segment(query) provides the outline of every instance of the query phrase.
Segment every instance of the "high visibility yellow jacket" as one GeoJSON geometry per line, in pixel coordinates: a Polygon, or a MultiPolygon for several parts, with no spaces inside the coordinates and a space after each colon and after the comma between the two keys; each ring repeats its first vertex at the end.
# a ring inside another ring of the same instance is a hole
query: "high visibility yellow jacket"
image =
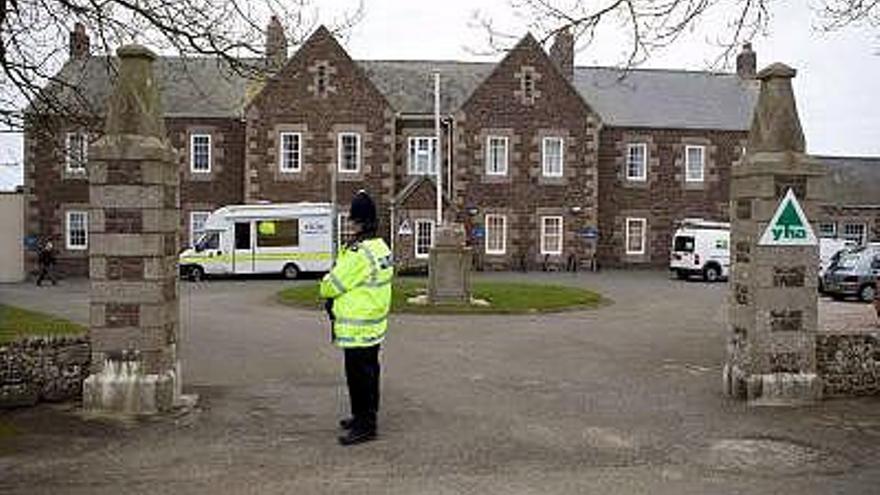
{"type": "Polygon", "coordinates": [[[381,237],[358,242],[351,246],[344,248],[339,252],[335,266],[322,280],[320,286],[321,298],[334,298],[333,308],[335,341],[338,346],[344,348],[373,346],[383,341],[387,328],[387,320],[391,303],[391,285],[393,274],[392,253],[381,237]]]}

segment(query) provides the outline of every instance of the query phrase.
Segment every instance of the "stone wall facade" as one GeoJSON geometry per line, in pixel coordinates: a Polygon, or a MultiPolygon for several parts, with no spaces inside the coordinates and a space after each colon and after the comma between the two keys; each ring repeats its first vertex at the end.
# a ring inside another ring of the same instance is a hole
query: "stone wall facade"
{"type": "Polygon", "coordinates": [[[606,266],[668,266],[673,233],[676,227],[675,223],[685,218],[703,218],[707,220],[729,221],[730,168],[742,158],[747,133],[742,131],[708,131],[704,130],[621,128],[605,127],[600,134],[599,158],[599,260],[606,266]],[[644,180],[629,180],[626,168],[628,145],[645,144],[647,169],[644,180]],[[628,218],[646,220],[645,248],[643,253],[628,254],[626,247],[626,223],[628,218]],[[704,147],[704,172],[702,181],[685,181],[685,150],[688,145],[704,147]]]}
{"type": "Polygon", "coordinates": [[[383,96],[325,28],[320,28],[264,87],[247,108],[245,201],[297,202],[301,201],[324,202],[331,199],[332,178],[335,174],[338,203],[345,206],[359,189],[366,189],[376,202],[380,220],[380,232],[387,233],[390,205],[394,190],[393,160],[395,113],[383,96]],[[299,162],[296,168],[282,169],[279,157],[282,133],[294,133],[301,139],[299,162]],[[359,150],[356,170],[346,171],[340,166],[343,135],[357,136],[359,150]]]}
{"type": "Polygon", "coordinates": [[[498,65],[468,99],[456,116],[453,189],[453,200],[459,220],[468,226],[471,233],[476,225],[487,235],[486,214],[501,215],[506,223],[506,247],[488,253],[483,244],[486,239],[470,239],[482,257],[482,266],[510,269],[524,265],[534,269],[548,262],[558,266],[565,265],[570,257],[586,257],[585,244],[578,237],[578,231],[597,225],[599,213],[597,152],[599,145],[600,118],[583,100],[535,40],[527,35],[498,65]],[[545,139],[562,141],[562,172],[560,176],[544,173],[543,150],[545,139]],[[547,217],[561,218],[561,248],[543,249],[541,243],[542,219],[547,217]],[[492,174],[488,163],[490,138],[506,140],[507,170],[502,174],[492,174]]]}
{"type": "MultiPolygon", "coordinates": [[[[598,231],[600,261],[606,265],[666,266],[674,223],[686,216],[725,220],[731,165],[740,159],[746,133],[739,131],[615,127],[608,125],[572,85],[574,74],[570,59],[554,61],[533,37],[526,37],[451,107],[444,106],[442,152],[444,175],[444,188],[449,200],[448,219],[464,223],[479,266],[485,269],[560,268],[593,255],[593,244],[585,233],[598,231]],[[647,180],[638,183],[625,179],[626,145],[642,141],[647,147],[647,180]],[[507,170],[505,174],[487,175],[487,140],[491,135],[507,139],[507,170]],[[544,139],[563,139],[563,175],[545,175],[542,168],[544,139]],[[541,217],[562,217],[562,248],[547,255],[541,245],[541,217]],[[705,146],[705,178],[699,182],[685,181],[684,158],[686,146],[705,146]],[[507,234],[504,249],[485,249],[486,215],[504,216],[507,234]],[[646,225],[645,250],[633,256],[625,250],[627,218],[643,219],[646,225]]],[[[398,233],[401,221],[418,219],[434,204],[394,205],[399,214],[391,226],[391,205],[416,177],[408,168],[409,138],[434,136],[433,119],[429,111],[411,114],[388,103],[395,93],[378,89],[374,74],[350,58],[326,28],[320,28],[270,77],[263,81],[247,81],[237,110],[228,110],[226,118],[166,117],[169,141],[178,152],[181,188],[181,247],[190,242],[193,213],[207,213],[221,206],[235,203],[317,201],[331,200],[331,170],[338,169],[341,133],[358,134],[361,162],[358,171],[337,173],[337,196],[341,205],[358,189],[366,189],[378,200],[382,235],[389,238],[398,233]],[[211,170],[199,172],[190,167],[193,135],[211,136],[211,170]],[[300,149],[295,170],[282,168],[281,135],[298,135],[300,149]]],[[[82,208],[88,201],[86,174],[65,174],[63,144],[65,128],[51,136],[32,128],[26,135],[26,187],[30,197],[27,234],[54,239],[60,248],[60,272],[73,275],[86,274],[86,253],[64,247],[65,211],[82,208]]],[[[394,238],[395,255],[408,265],[425,266],[427,258],[414,257],[411,237],[394,238]]],[[[442,98],[452,97],[459,81],[452,79],[442,98]]]]}
{"type": "Polygon", "coordinates": [[[833,205],[824,205],[816,220],[816,225],[828,224],[834,226],[834,237],[848,237],[852,234],[848,232],[850,226],[863,226],[864,232],[863,242],[880,242],[880,205],[849,206],[833,205]]]}
{"type": "MultiPolygon", "coordinates": [[[[69,249],[66,242],[67,211],[87,211],[89,207],[88,171],[72,172],[68,170],[65,155],[65,140],[68,132],[85,132],[92,144],[99,139],[103,131],[99,124],[86,128],[62,125],[54,126],[51,132],[46,129],[30,128],[25,134],[25,187],[26,195],[25,234],[41,241],[52,240],[58,255],[58,272],[63,276],[84,276],[88,274],[88,250],[69,249]]],[[[224,205],[242,203],[244,194],[244,123],[237,119],[220,119],[178,118],[165,118],[169,141],[178,152],[181,190],[180,235],[180,249],[190,244],[191,212],[210,212],[224,205]],[[190,161],[190,137],[196,133],[210,135],[212,144],[211,173],[192,173],[190,161]]],[[[25,271],[31,274],[36,268],[36,251],[27,251],[25,259],[25,271]]]]}
{"type": "Polygon", "coordinates": [[[90,364],[90,346],[88,336],[76,337],[43,337],[18,340],[8,344],[0,345],[0,407],[10,407],[29,406],[41,401],[53,402],[79,399],[82,392],[82,383],[89,374],[90,364]]]}

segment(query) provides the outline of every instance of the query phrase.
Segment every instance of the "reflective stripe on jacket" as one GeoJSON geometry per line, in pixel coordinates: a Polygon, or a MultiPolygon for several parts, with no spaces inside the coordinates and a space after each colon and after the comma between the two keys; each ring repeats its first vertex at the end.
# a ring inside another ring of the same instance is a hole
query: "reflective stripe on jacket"
{"type": "Polygon", "coordinates": [[[391,304],[391,285],[393,274],[392,256],[389,248],[380,237],[360,242],[349,248],[344,248],[340,251],[334,268],[321,280],[320,291],[321,298],[334,298],[333,305],[335,340],[339,347],[366,347],[380,343],[384,338],[387,327],[387,319],[391,304]]]}

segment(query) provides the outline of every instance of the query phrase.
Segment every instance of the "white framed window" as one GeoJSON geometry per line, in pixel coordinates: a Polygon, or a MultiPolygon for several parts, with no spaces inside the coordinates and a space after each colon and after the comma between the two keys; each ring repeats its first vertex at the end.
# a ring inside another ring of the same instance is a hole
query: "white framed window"
{"type": "Polygon", "coordinates": [[[545,216],[541,218],[541,254],[559,255],[562,254],[563,242],[563,217],[559,216],[545,216]]]}
{"type": "Polygon", "coordinates": [[[859,245],[864,245],[866,241],[866,226],[862,223],[843,223],[843,229],[842,238],[855,241],[859,245]]]}
{"type": "Polygon", "coordinates": [[[819,237],[826,238],[835,238],[837,234],[837,226],[835,222],[820,222],[818,226],[819,233],[819,237]]]}
{"type": "Polygon", "coordinates": [[[190,137],[190,155],[191,171],[195,173],[210,173],[212,166],[211,134],[192,134],[190,137]]]}
{"type": "Polygon", "coordinates": [[[336,236],[337,246],[342,246],[349,242],[354,236],[354,225],[349,219],[349,213],[339,213],[337,216],[337,229],[336,236]]]}
{"type": "Polygon", "coordinates": [[[84,173],[86,170],[87,157],[88,135],[82,132],[70,132],[66,134],[65,150],[66,166],[66,171],[70,173],[84,173]]]}
{"type": "Polygon", "coordinates": [[[506,240],[507,234],[506,219],[506,215],[490,214],[485,215],[485,252],[488,254],[506,254],[506,240]]]}
{"type": "Polygon", "coordinates": [[[408,140],[408,173],[414,175],[433,175],[437,173],[436,156],[437,141],[436,137],[410,137],[408,140]]]}
{"type": "Polygon", "coordinates": [[[279,140],[279,169],[283,172],[300,172],[302,163],[302,135],[298,132],[281,132],[279,140]]]}
{"type": "Polygon", "coordinates": [[[560,137],[544,137],[542,145],[542,151],[543,175],[549,177],[563,177],[564,148],[564,139],[560,137]]]}
{"type": "Polygon", "coordinates": [[[508,170],[508,137],[504,136],[488,136],[486,142],[486,175],[506,175],[508,170]]]}
{"type": "Polygon", "coordinates": [[[647,181],[647,147],[646,143],[631,143],[627,145],[626,166],[626,176],[628,180],[635,181],[647,181]]]}
{"type": "Polygon", "coordinates": [[[361,138],[360,134],[351,132],[338,133],[338,171],[342,173],[357,173],[360,171],[361,157],[361,138]]]}
{"type": "Polygon", "coordinates": [[[434,245],[434,220],[426,219],[415,219],[415,258],[426,258],[429,256],[431,247],[434,245]]]}
{"type": "Polygon", "coordinates": [[[627,218],[625,228],[626,237],[625,241],[626,243],[625,250],[627,255],[638,255],[645,254],[646,219],[642,218],[627,218]]]}
{"type": "Polygon", "coordinates": [[[205,231],[205,223],[211,212],[206,211],[190,211],[190,245],[194,246],[195,244],[205,231]]]}
{"type": "Polygon", "coordinates": [[[66,248],[69,250],[85,250],[88,246],[88,212],[71,210],[66,212],[66,236],[66,248]]]}
{"type": "Polygon", "coordinates": [[[686,182],[701,182],[704,180],[705,146],[689,145],[685,147],[685,178],[686,182]]]}

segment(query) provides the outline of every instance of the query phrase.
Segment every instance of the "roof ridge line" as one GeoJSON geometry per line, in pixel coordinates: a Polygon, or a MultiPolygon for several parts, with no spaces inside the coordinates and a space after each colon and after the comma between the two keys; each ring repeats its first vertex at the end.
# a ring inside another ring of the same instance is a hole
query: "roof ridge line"
{"type": "Polygon", "coordinates": [[[623,68],[615,66],[587,65],[576,65],[574,69],[593,69],[612,70],[620,72],[634,72],[638,71],[643,72],[660,72],[683,73],[721,75],[737,76],[736,72],[731,72],[704,70],[688,69],[662,68],[637,67],[629,68],[623,68]]]}

